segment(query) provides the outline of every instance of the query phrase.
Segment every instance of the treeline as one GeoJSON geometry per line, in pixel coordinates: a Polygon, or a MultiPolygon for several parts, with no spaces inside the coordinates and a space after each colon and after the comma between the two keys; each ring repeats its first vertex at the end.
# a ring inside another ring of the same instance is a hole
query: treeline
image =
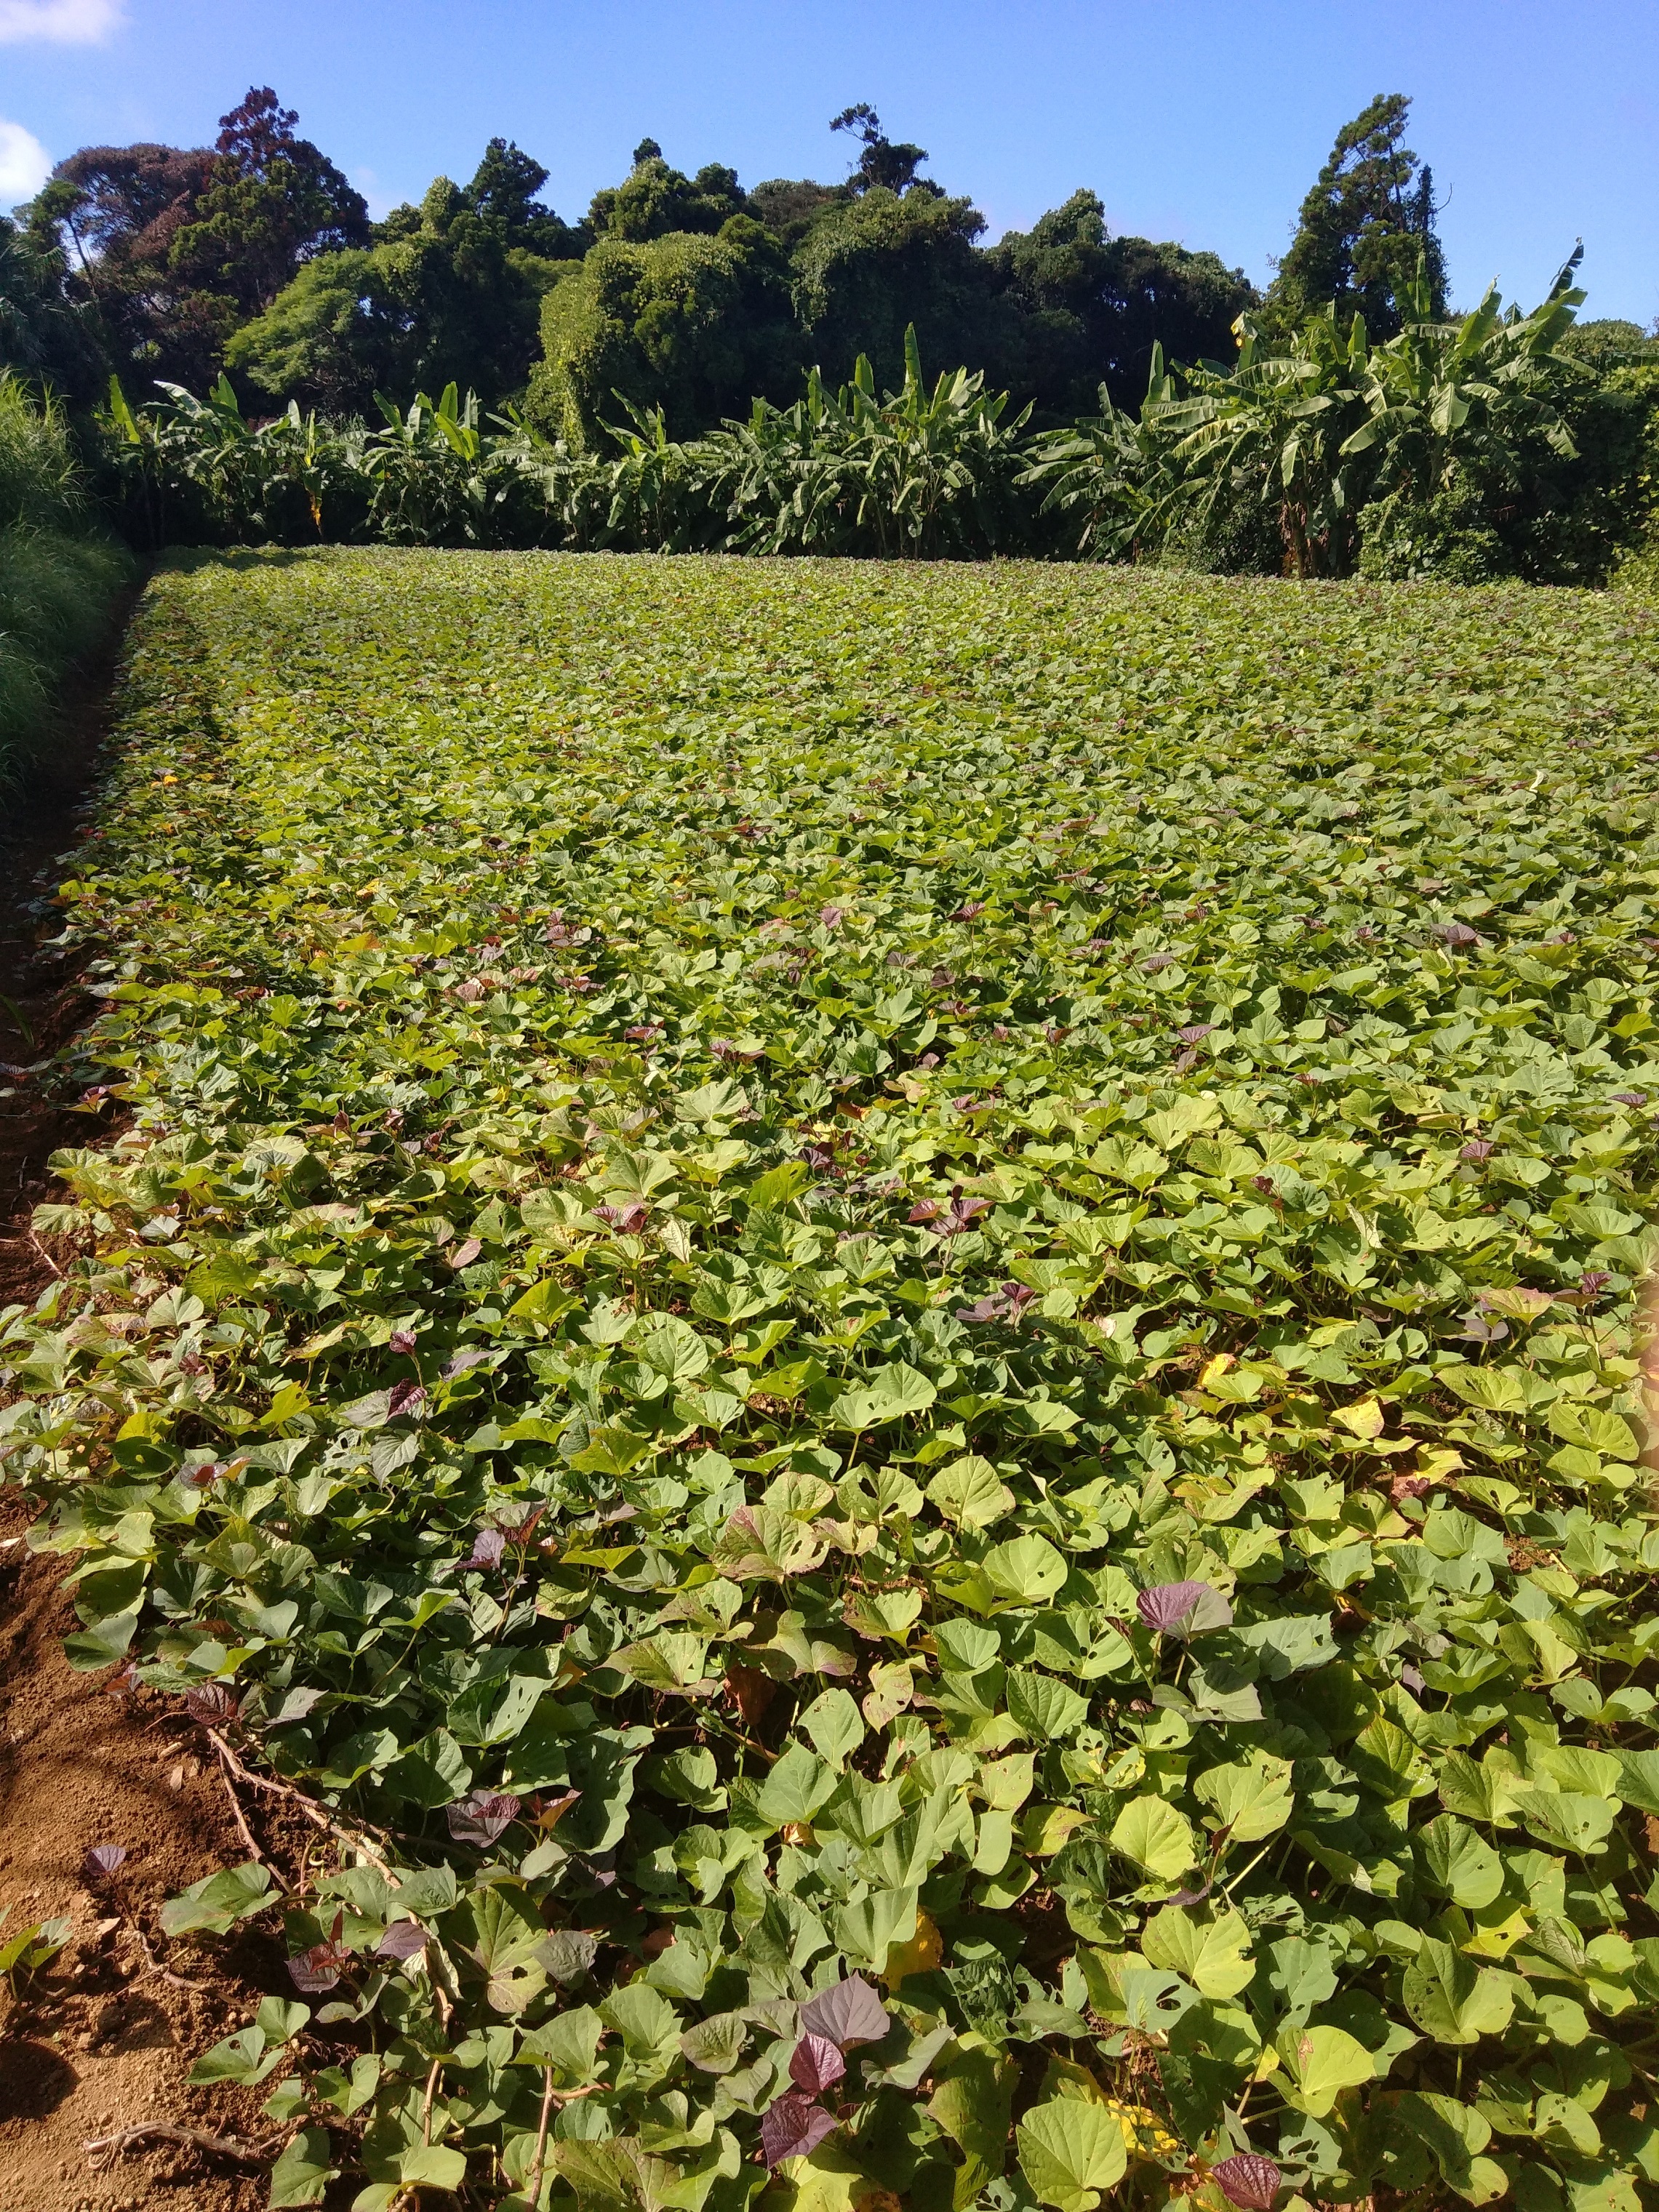
{"type": "Polygon", "coordinates": [[[1540,307],[1522,317],[1491,295],[1467,318],[1437,315],[1427,262],[1402,292],[1401,329],[1374,345],[1363,319],[1326,308],[1282,342],[1245,316],[1231,366],[1169,368],[1155,345],[1146,398],[1136,414],[1116,410],[1103,386],[1094,416],[1046,430],[964,368],[927,380],[915,328],[904,334],[902,382],[884,392],[866,356],[839,389],[810,371],[803,394],[787,408],[757,398],[746,415],[689,441],[673,437],[663,411],[618,406],[602,447],[544,434],[526,416],[483,416],[476,393],[382,407],[379,428],[301,412],[250,422],[226,379],[204,400],[182,390],[135,410],[117,384],[103,447],[109,501],[139,543],[372,543],[926,558],[1166,559],[1202,568],[1324,576],[1600,582],[1650,534],[1659,415],[1659,362],[1590,368],[1576,326],[1575,254],[1540,307]]]}
{"type": "Polygon", "coordinates": [[[929,361],[964,364],[1050,426],[1091,410],[1103,382],[1119,409],[1139,403],[1156,343],[1171,361],[1230,358],[1235,319],[1249,310],[1285,332],[1333,300],[1383,337],[1399,328],[1398,292],[1425,256],[1438,308],[1446,303],[1430,173],[1405,144],[1408,101],[1381,97],[1342,131],[1303,210],[1297,237],[1266,300],[1214,253],[1109,233],[1101,199],[1090,189],[993,246],[974,203],[926,176],[923,148],[890,138],[867,104],[833,118],[854,159],[836,182],[777,179],[749,185],[720,163],[686,174],[646,139],[622,180],[597,192],[580,220],[565,221],[541,200],[546,170],[514,144],[493,140],[467,183],[437,177],[420,200],[371,223],[364,200],[267,87],[225,116],[212,148],[94,147],[75,153],[0,236],[0,348],[12,365],[89,403],[114,371],[137,398],[165,381],[202,392],[224,371],[248,410],[298,403],[337,416],[370,414],[378,392],[402,398],[454,382],[494,410],[514,399],[547,434],[598,447],[617,400],[661,410],[672,435],[685,439],[744,411],[754,396],[787,403],[810,367],[838,385],[864,355],[879,382],[897,384],[909,326],[929,361]]]}
{"type": "Polygon", "coordinates": [[[1082,191],[1032,228],[985,247],[979,214],[921,173],[925,150],[889,139],[867,106],[834,118],[857,150],[848,178],[743,185],[729,168],[676,171],[652,141],[574,224],[541,203],[542,167],[498,139],[465,187],[443,179],[381,223],[267,88],[227,116],[214,149],[91,149],[73,156],[0,238],[0,345],[19,374],[79,401],[85,453],[106,511],[133,544],[357,542],[931,557],[1130,558],[1260,573],[1598,583],[1651,547],[1659,487],[1659,343],[1628,323],[1577,324],[1577,252],[1540,308],[1449,308],[1430,171],[1404,143],[1408,102],[1381,97],[1340,133],[1265,296],[1212,255],[1108,234],[1099,199],[1082,191]]]}

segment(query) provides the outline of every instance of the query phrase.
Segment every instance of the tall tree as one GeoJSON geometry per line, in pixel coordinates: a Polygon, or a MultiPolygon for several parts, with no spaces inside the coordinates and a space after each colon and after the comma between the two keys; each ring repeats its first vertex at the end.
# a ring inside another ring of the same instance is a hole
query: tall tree
{"type": "Polygon", "coordinates": [[[230,298],[244,320],[267,307],[303,262],[319,253],[368,243],[368,204],[335,165],[311,142],[296,137],[297,112],[282,107],[273,89],[252,88],[240,105],[222,118],[211,178],[170,245],[168,266],[188,282],[230,298]]]}
{"type": "Polygon", "coordinates": [[[848,131],[858,140],[862,149],[849,181],[855,194],[878,188],[900,194],[914,189],[933,197],[943,197],[943,188],[930,179],[921,179],[916,173],[928,157],[926,149],[910,142],[892,142],[884,135],[877,110],[868,102],[859,102],[846,108],[830,122],[831,131],[848,131]]]}
{"type": "Polygon", "coordinates": [[[214,148],[183,149],[153,143],[83,149],[60,164],[30,212],[30,230],[56,238],[66,260],[64,290],[95,310],[112,363],[123,371],[200,386],[216,374],[230,335],[267,305],[312,256],[368,242],[367,205],[338,169],[313,144],[295,136],[296,113],[283,108],[270,88],[252,88],[240,106],[223,117],[214,148]]]}
{"type": "Polygon", "coordinates": [[[691,177],[669,165],[651,139],[638,147],[630,174],[617,186],[604,188],[595,194],[586,216],[586,228],[595,236],[638,244],[678,234],[714,235],[732,216],[747,213],[747,202],[734,170],[720,164],[708,164],[691,177]]]}
{"type": "Polygon", "coordinates": [[[1431,170],[1403,144],[1411,100],[1395,94],[1378,96],[1340,131],[1329,156],[1301,207],[1297,233],[1267,295],[1268,323],[1289,330],[1334,304],[1342,326],[1362,314],[1370,336],[1387,338],[1401,330],[1402,298],[1422,262],[1427,276],[1431,313],[1438,320],[1447,312],[1444,253],[1436,232],[1431,170]]]}

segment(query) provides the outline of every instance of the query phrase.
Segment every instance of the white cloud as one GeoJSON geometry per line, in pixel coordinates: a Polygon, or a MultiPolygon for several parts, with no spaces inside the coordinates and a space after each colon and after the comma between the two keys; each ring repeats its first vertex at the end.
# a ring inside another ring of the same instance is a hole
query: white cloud
{"type": "Polygon", "coordinates": [[[100,43],[124,21],[123,0],[0,0],[0,44],[40,41],[57,44],[88,45],[100,43]]]}
{"type": "Polygon", "coordinates": [[[0,119],[0,211],[33,198],[46,181],[53,166],[52,156],[31,132],[20,125],[0,119]]]}

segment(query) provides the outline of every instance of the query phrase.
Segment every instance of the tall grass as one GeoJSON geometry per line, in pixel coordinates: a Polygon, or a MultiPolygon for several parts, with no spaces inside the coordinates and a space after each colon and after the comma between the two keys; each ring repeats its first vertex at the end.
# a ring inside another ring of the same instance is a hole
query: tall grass
{"type": "Polygon", "coordinates": [[[0,373],[0,783],[13,783],[50,732],[63,676],[74,659],[97,641],[108,618],[111,599],[130,564],[106,532],[86,496],[64,417],[53,400],[36,400],[23,383],[10,373],[0,373]]]}

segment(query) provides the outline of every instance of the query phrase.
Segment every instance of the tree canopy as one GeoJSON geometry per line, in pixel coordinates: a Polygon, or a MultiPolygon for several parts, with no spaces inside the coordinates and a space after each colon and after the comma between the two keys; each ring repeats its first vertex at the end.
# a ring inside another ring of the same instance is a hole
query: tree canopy
{"type": "Polygon", "coordinates": [[[1156,342],[1181,355],[1224,350],[1233,318],[1256,297],[1243,276],[1210,253],[1109,234],[1101,198],[1082,190],[1025,233],[989,246],[975,203],[925,174],[926,148],[890,136],[873,105],[857,101],[830,120],[854,153],[840,179],[769,179],[747,188],[728,165],[678,168],[650,135],[635,145],[627,174],[596,192],[580,220],[564,219],[543,200],[544,166],[505,137],[491,139],[468,184],[436,178],[421,199],[371,224],[362,198],[268,88],[255,88],[225,117],[212,147],[91,147],[63,162],[0,259],[0,356],[25,373],[82,393],[112,368],[143,394],[159,379],[202,391],[227,369],[248,405],[295,400],[339,414],[370,410],[378,390],[401,398],[454,380],[491,407],[521,399],[544,428],[593,439],[619,403],[661,408],[677,435],[702,431],[757,396],[785,398],[808,365],[844,380],[863,355],[885,382],[902,380],[908,327],[929,360],[965,363],[1054,422],[1093,406],[1103,382],[1121,406],[1140,398],[1156,342]]]}
{"type": "Polygon", "coordinates": [[[1362,315],[1371,336],[1393,337],[1402,328],[1405,288],[1415,280],[1420,264],[1426,274],[1433,316],[1438,320],[1446,313],[1447,290],[1444,253],[1436,232],[1431,170],[1403,144],[1411,102],[1396,94],[1378,96],[1340,131],[1329,155],[1301,207],[1297,232],[1268,295],[1270,314],[1279,327],[1291,328],[1334,303],[1340,325],[1362,315]]]}

